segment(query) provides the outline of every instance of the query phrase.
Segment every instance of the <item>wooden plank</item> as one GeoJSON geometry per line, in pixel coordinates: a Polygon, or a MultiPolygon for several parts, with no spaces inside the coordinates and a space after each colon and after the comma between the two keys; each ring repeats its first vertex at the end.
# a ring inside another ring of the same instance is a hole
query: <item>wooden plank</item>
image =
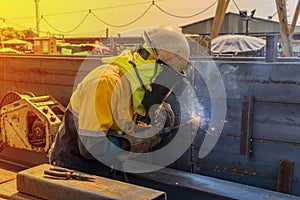
{"type": "Polygon", "coordinates": [[[52,165],[44,164],[22,171],[17,174],[17,187],[18,191],[28,194],[47,199],[72,199],[77,200],[84,199],[88,200],[97,199],[108,199],[147,200],[162,200],[166,199],[166,194],[164,192],[143,187],[106,178],[95,176],[95,181],[93,182],[75,180],[71,180],[48,178],[44,176],[44,170],[49,170],[52,165]]]}
{"type": "Polygon", "coordinates": [[[0,183],[2,183],[12,180],[16,178],[16,173],[6,170],[0,168],[0,183]]]}
{"type": "Polygon", "coordinates": [[[228,5],[230,1],[231,0],[219,0],[218,3],[217,8],[215,13],[215,17],[212,26],[211,35],[211,39],[212,39],[218,36],[220,30],[225,16],[225,13],[227,9],[228,5]]]}
{"type": "Polygon", "coordinates": [[[276,0],[277,9],[278,13],[279,20],[280,32],[282,37],[283,45],[283,56],[288,57],[292,57],[292,49],[291,38],[290,33],[288,27],[287,13],[286,6],[286,1],[284,0],[276,0]]]}
{"type": "Polygon", "coordinates": [[[292,22],[291,26],[290,27],[290,34],[293,34],[294,32],[295,27],[297,22],[300,10],[300,0],[298,0],[298,4],[297,4],[296,8],[292,22]]]}

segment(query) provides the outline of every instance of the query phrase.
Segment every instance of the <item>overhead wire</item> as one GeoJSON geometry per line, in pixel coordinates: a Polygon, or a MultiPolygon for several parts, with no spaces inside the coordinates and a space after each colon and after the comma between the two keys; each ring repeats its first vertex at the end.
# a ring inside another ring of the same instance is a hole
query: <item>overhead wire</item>
{"type": "MultiPolygon", "coordinates": [[[[271,19],[277,14],[278,14],[278,10],[272,15],[268,17],[271,19]]],[[[283,5],[281,6],[286,6],[286,4],[287,0],[285,0],[283,5]]]]}
{"type": "MultiPolygon", "coordinates": [[[[57,32],[61,33],[65,33],[65,34],[74,32],[75,31],[85,22],[87,18],[90,14],[94,16],[97,20],[106,25],[112,27],[119,28],[128,26],[136,22],[146,15],[149,10],[154,6],[159,10],[165,14],[173,17],[180,18],[191,18],[199,15],[202,14],[214,6],[218,1],[219,0],[217,0],[206,8],[199,12],[191,15],[183,16],[174,14],[165,10],[160,6],[153,0],[152,1],[152,3],[137,17],[131,21],[127,23],[118,25],[117,24],[113,24],[106,21],[97,16],[94,11],[99,10],[116,8],[121,7],[133,6],[138,5],[149,3],[150,2],[143,2],[137,3],[125,4],[94,9],[93,10],[93,12],[90,8],[89,11],[85,16],[80,22],[78,25],[77,25],[72,29],[68,31],[61,30],[57,28],[48,21],[45,17],[45,16],[49,17],[51,16],[64,15],[86,12],[86,11],[82,10],[69,12],[58,13],[54,14],[42,15],[38,22],[36,26],[33,30],[35,30],[42,20],[51,28],[57,32]]],[[[12,19],[21,19],[21,17],[17,18],[9,18],[12,19]]],[[[237,8],[239,9],[235,1],[233,0],[237,8]]],[[[22,17],[25,18],[30,18],[28,17],[22,17]]]]}
{"type": "Polygon", "coordinates": [[[235,6],[238,10],[240,13],[241,11],[239,7],[235,1],[236,0],[233,0],[233,2],[235,6]]]}
{"type": "Polygon", "coordinates": [[[93,16],[101,22],[105,24],[106,25],[117,28],[125,27],[130,25],[134,23],[143,17],[150,9],[153,5],[152,3],[151,5],[149,5],[145,11],[140,15],[136,18],[130,22],[122,25],[117,25],[109,23],[103,20],[96,15],[92,12],[91,13],[93,16]]]}
{"type": "Polygon", "coordinates": [[[219,0],[216,0],[216,1],[203,10],[199,12],[192,15],[184,16],[176,15],[166,11],[156,4],[154,4],[159,10],[168,15],[173,17],[180,18],[191,18],[199,15],[202,14],[208,10],[215,5],[218,1],[219,0]]]}
{"type": "Polygon", "coordinates": [[[121,7],[122,8],[132,6],[140,5],[145,4],[149,4],[149,1],[145,2],[135,3],[128,4],[124,4],[122,5],[112,6],[106,7],[93,9],[94,11],[99,10],[104,10],[109,9],[120,8],[121,7]]]}
{"type": "Polygon", "coordinates": [[[69,31],[64,31],[60,30],[55,27],[45,19],[46,18],[42,16],[41,19],[45,21],[47,25],[53,29],[54,30],[61,33],[71,33],[77,30],[85,21],[91,12],[90,10],[81,21],[79,24],[69,31]]]}
{"type": "Polygon", "coordinates": [[[38,25],[39,26],[42,19],[43,18],[40,18],[37,23],[35,27],[34,26],[33,30],[37,30],[38,25]]]}
{"type": "MultiPolygon", "coordinates": [[[[104,10],[116,8],[125,7],[136,5],[144,4],[148,4],[150,2],[141,2],[139,3],[125,4],[113,6],[106,7],[93,9],[93,11],[100,10],[104,10]]],[[[50,16],[65,15],[79,13],[86,12],[86,10],[78,10],[80,11],[76,11],[66,12],[58,13],[43,15],[46,16],[50,16]]]]}

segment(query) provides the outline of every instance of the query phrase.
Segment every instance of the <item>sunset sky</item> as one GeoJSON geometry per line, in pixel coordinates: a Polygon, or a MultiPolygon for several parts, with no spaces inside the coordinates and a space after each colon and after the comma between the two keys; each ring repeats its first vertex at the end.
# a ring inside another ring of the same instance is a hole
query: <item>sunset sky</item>
{"type": "MultiPolygon", "coordinates": [[[[40,0],[39,5],[39,13],[43,18],[39,18],[41,34],[63,34],[66,36],[105,36],[105,29],[109,28],[109,35],[114,35],[118,33],[123,33],[133,29],[138,28],[162,25],[169,25],[177,27],[208,18],[214,16],[217,4],[215,0],[155,0],[155,6],[151,6],[152,0],[95,0],[86,0],[82,1],[70,0],[40,0]],[[188,18],[182,18],[171,16],[161,11],[159,8],[173,15],[188,16],[198,13],[207,9],[205,12],[194,17],[188,18]],[[132,24],[127,25],[143,14],[148,8],[148,10],[142,17],[132,24]],[[91,8],[91,13],[88,12],[91,8]]],[[[35,9],[35,0],[0,0],[0,27],[5,27],[9,26],[22,30],[36,27],[35,9]]],[[[227,12],[231,12],[238,13],[238,9],[243,10],[247,10],[249,14],[254,9],[256,9],[255,17],[266,19],[270,16],[274,15],[273,20],[278,21],[275,0],[231,0],[228,7],[227,12]]],[[[291,22],[295,11],[297,0],[288,0],[287,6],[288,8],[289,22],[291,22]]]]}

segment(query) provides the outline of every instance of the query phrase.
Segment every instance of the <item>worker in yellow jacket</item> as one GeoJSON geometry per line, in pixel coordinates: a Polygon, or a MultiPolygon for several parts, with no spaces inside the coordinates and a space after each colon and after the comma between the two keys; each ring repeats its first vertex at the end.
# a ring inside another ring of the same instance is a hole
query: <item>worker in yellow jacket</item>
{"type": "Polygon", "coordinates": [[[144,42],[138,49],[124,51],[119,56],[102,59],[103,64],[90,72],[78,85],[72,95],[59,131],[49,152],[49,156],[51,164],[105,176],[109,173],[110,167],[114,165],[116,160],[111,153],[118,152],[118,149],[140,153],[147,152],[161,142],[161,129],[165,126],[174,126],[174,113],[171,106],[165,103],[170,94],[182,91],[184,71],[188,63],[190,53],[188,42],[183,34],[174,29],[159,27],[143,31],[144,42]],[[160,120],[161,114],[157,114],[162,110],[167,111],[166,121],[160,120]],[[133,137],[141,133],[145,137],[133,137]]]}

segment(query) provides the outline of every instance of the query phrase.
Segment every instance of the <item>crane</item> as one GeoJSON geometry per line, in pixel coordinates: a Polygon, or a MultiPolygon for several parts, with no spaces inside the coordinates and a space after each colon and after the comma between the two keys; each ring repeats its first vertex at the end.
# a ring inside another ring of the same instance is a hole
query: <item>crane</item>
{"type": "Polygon", "coordinates": [[[228,5],[230,1],[231,0],[218,0],[218,3],[213,22],[211,33],[210,35],[211,39],[212,39],[218,36],[220,30],[225,16],[225,13],[227,9],[228,5]]]}
{"type": "Polygon", "coordinates": [[[297,22],[300,10],[300,0],[298,0],[298,3],[296,7],[294,15],[291,26],[290,27],[290,34],[293,34],[294,33],[295,25],[296,27],[296,22],[297,22]]]}

